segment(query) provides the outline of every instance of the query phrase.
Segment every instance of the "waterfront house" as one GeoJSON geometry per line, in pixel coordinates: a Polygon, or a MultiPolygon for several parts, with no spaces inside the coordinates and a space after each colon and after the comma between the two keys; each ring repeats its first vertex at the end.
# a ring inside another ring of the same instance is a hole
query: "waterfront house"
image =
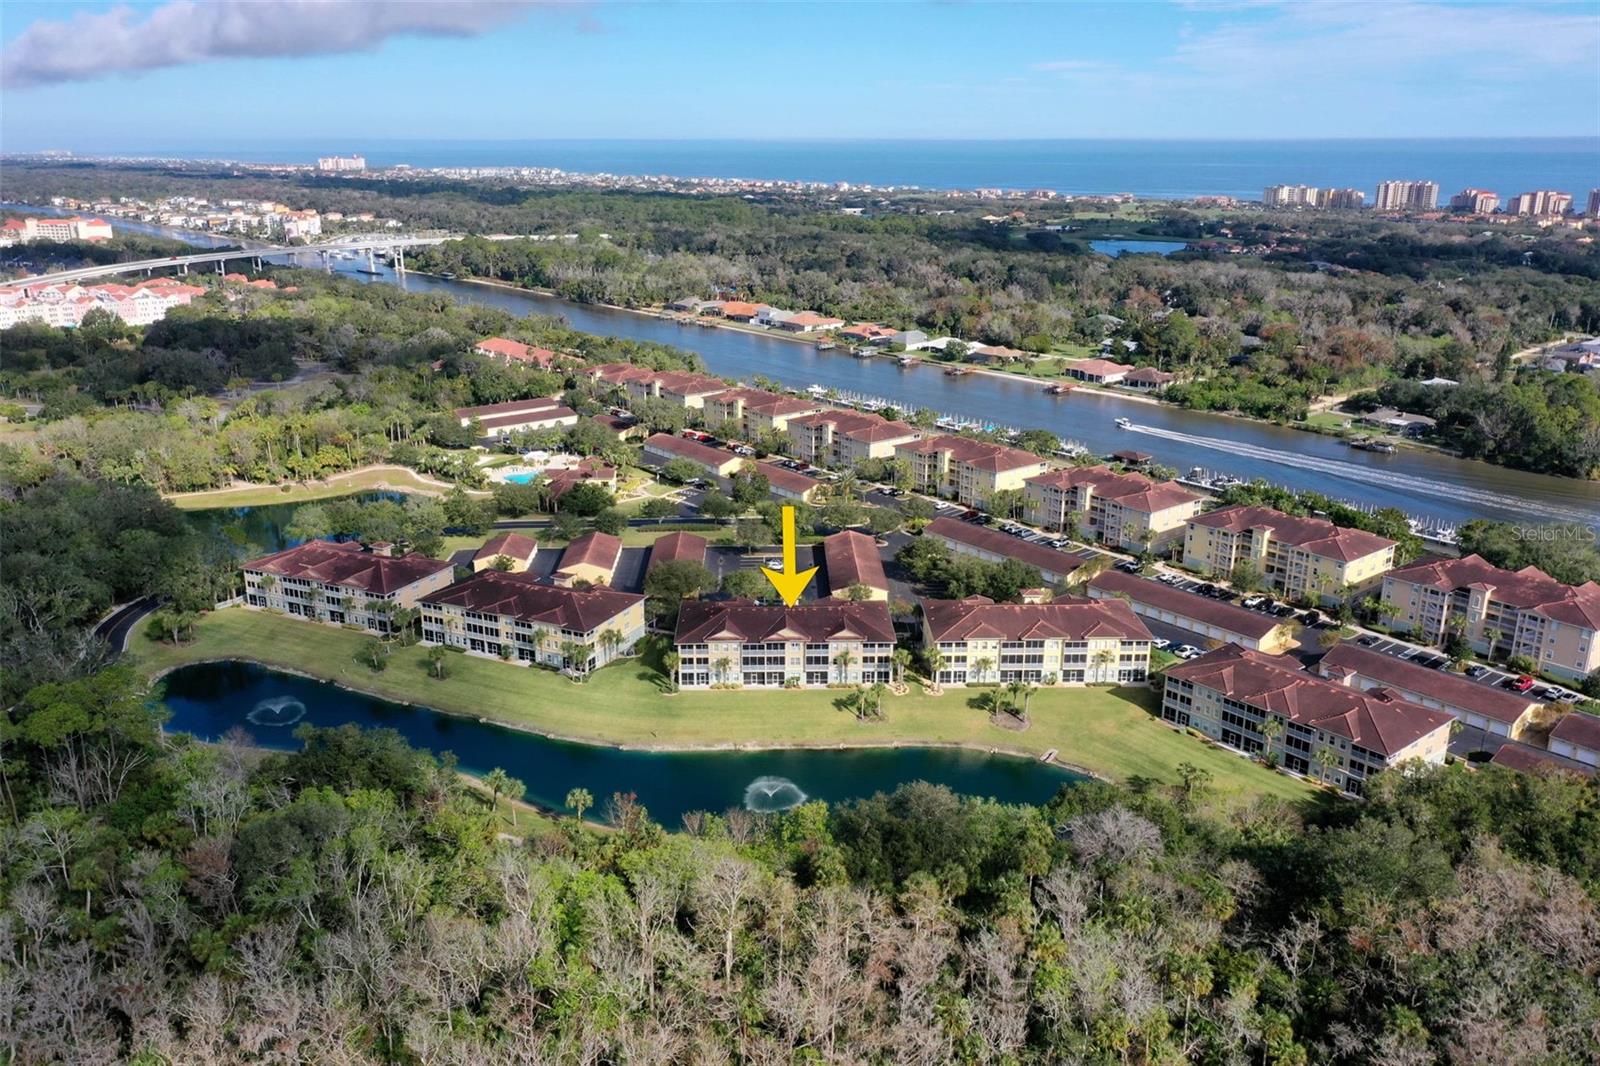
{"type": "Polygon", "coordinates": [[[1183,549],[1183,564],[1193,570],[1228,578],[1241,563],[1256,568],[1266,584],[1287,597],[1313,601],[1343,598],[1373,587],[1394,564],[1395,541],[1363,530],[1339,527],[1324,519],[1294,516],[1262,506],[1232,506],[1195,517],[1187,521],[1183,549]]]}
{"type": "Polygon", "coordinates": [[[727,319],[742,322],[748,322],[756,318],[766,306],[743,301],[724,301],[715,307],[715,312],[727,319]]]}
{"type": "Polygon", "coordinates": [[[889,600],[889,585],[875,538],[861,532],[846,530],[824,538],[823,542],[824,570],[830,597],[834,599],[850,599],[850,589],[859,586],[867,591],[866,600],[889,600]]]}
{"type": "Polygon", "coordinates": [[[745,460],[731,451],[711,447],[696,441],[666,433],[657,433],[646,439],[643,446],[643,459],[647,464],[659,467],[675,459],[685,459],[696,464],[707,475],[713,477],[727,477],[743,466],[745,460]]]}
{"type": "Polygon", "coordinates": [[[1432,417],[1415,414],[1405,413],[1393,408],[1380,408],[1356,418],[1362,424],[1387,430],[1406,437],[1417,438],[1425,436],[1435,430],[1436,422],[1432,417]]]}
{"type": "Polygon", "coordinates": [[[1155,481],[1139,473],[1118,473],[1103,466],[1058,468],[1029,478],[1024,483],[1026,521],[1041,528],[1063,531],[1075,524],[1079,534],[1132,552],[1158,547],[1177,537],[1189,519],[1199,514],[1204,498],[1171,481],[1155,481]]]}
{"type": "Polygon", "coordinates": [[[1577,710],[1571,710],[1551,730],[1548,740],[1549,752],[1591,767],[1600,766],[1600,718],[1577,710]]]}
{"type": "Polygon", "coordinates": [[[1476,554],[1458,558],[1426,557],[1384,576],[1381,600],[1389,611],[1383,620],[1388,627],[1438,646],[1457,628],[1471,648],[1490,657],[1522,655],[1531,658],[1540,670],[1578,681],[1600,667],[1600,586],[1591,581],[1577,587],[1563,584],[1531,565],[1515,572],[1494,566],[1476,554]]]}
{"type": "Polygon", "coordinates": [[[689,561],[704,565],[708,546],[707,538],[685,531],[676,531],[657,538],[652,544],[646,572],[647,574],[663,563],[675,561],[689,561]]]}
{"type": "Polygon", "coordinates": [[[1250,610],[1216,599],[1173,587],[1165,583],[1114,570],[1108,570],[1090,579],[1085,590],[1087,596],[1094,599],[1119,599],[1127,602],[1137,615],[1186,630],[1202,641],[1214,640],[1234,644],[1268,654],[1280,654],[1295,646],[1294,628],[1269,614],[1250,610]]]}
{"type": "Polygon", "coordinates": [[[812,602],[792,607],[733,601],[686,601],[679,615],[674,639],[680,686],[692,689],[723,685],[771,688],[819,688],[834,684],[853,685],[892,681],[895,634],[886,602],[812,602]]]}
{"type": "Polygon", "coordinates": [[[945,435],[906,442],[895,447],[894,455],[909,462],[913,486],[923,492],[952,498],[969,507],[985,508],[997,491],[1024,490],[1027,479],[1042,473],[1048,468],[1046,459],[1023,450],[963,437],[945,435]]]}
{"type": "Polygon", "coordinates": [[[972,363],[993,366],[1010,364],[1029,361],[1033,358],[1032,354],[1024,351],[1003,346],[986,345],[973,348],[966,354],[965,361],[972,363]]]}
{"type": "Polygon", "coordinates": [[[505,532],[491,536],[473,556],[472,569],[476,572],[492,569],[502,569],[508,572],[523,572],[528,570],[537,552],[537,543],[533,538],[519,533],[505,532]]]}
{"type": "Polygon", "coordinates": [[[1530,695],[1478,682],[1450,672],[1433,669],[1348,642],[1333,646],[1316,665],[1316,671],[1325,678],[1365,690],[1383,687],[1420,706],[1446,711],[1466,725],[1496,736],[1521,740],[1541,703],[1530,695]]]}
{"type": "Polygon", "coordinates": [[[769,328],[781,325],[796,315],[794,312],[765,305],[759,305],[754,320],[755,324],[769,328]]]}
{"type": "Polygon", "coordinates": [[[1080,685],[1101,683],[1124,684],[1143,682],[1147,678],[1152,634],[1125,602],[1064,596],[1047,603],[997,603],[983,596],[959,600],[922,600],[923,645],[940,653],[936,681],[943,686],[985,682],[1080,685]]]}
{"type": "Polygon", "coordinates": [[[842,339],[858,343],[871,343],[882,337],[892,337],[896,331],[891,328],[874,323],[858,323],[839,329],[839,335],[842,339]]]}
{"type": "Polygon", "coordinates": [[[1150,392],[1160,392],[1177,380],[1177,375],[1159,370],[1152,367],[1140,367],[1129,372],[1123,376],[1121,383],[1124,387],[1150,392]]]}
{"type": "Polygon", "coordinates": [[[602,588],[580,590],[552,585],[529,574],[486,570],[450,587],[424,596],[421,602],[423,642],[527,664],[539,664],[581,676],[629,653],[646,631],[643,596],[602,588]]]}
{"type": "Polygon", "coordinates": [[[812,503],[822,483],[814,478],[771,462],[746,463],[747,471],[767,478],[771,496],[780,501],[806,503],[812,503]]]}
{"type": "Polygon", "coordinates": [[[843,320],[809,311],[802,311],[775,323],[780,330],[797,333],[832,330],[841,327],[845,324],[843,320]]]}
{"type": "Polygon", "coordinates": [[[559,564],[551,580],[558,585],[569,587],[581,582],[591,585],[609,585],[613,579],[621,551],[621,540],[616,536],[596,530],[581,535],[570,542],[564,550],[559,564]]]}
{"type": "Polygon", "coordinates": [[[892,421],[871,413],[842,410],[825,410],[818,413],[789,418],[787,429],[792,454],[817,466],[848,467],[868,459],[881,459],[893,456],[897,447],[920,438],[922,431],[902,421],[892,421]]]}
{"type": "Polygon", "coordinates": [[[1273,758],[1290,771],[1322,781],[1353,795],[1363,795],[1368,778],[1409,759],[1437,765],[1445,760],[1453,714],[1413,703],[1384,688],[1362,691],[1295,668],[1286,660],[1231,645],[1166,669],[1161,717],[1177,726],[1192,729],[1239,751],[1273,758]]]}
{"type": "Polygon", "coordinates": [[[816,401],[753,388],[730,388],[704,399],[704,424],[709,427],[734,426],[734,435],[745,440],[757,440],[767,433],[786,433],[790,419],[824,410],[826,405],[816,401]]]}
{"type": "Polygon", "coordinates": [[[370,550],[355,542],[337,542],[312,541],[243,564],[246,606],[277,611],[290,616],[384,632],[393,632],[392,611],[415,607],[420,597],[450,584],[454,571],[453,563],[414,553],[395,557],[387,545],[374,545],[370,550]]]}
{"type": "Polygon", "coordinates": [[[1127,374],[1134,370],[1134,366],[1122,364],[1099,358],[1088,358],[1067,364],[1063,371],[1064,375],[1086,382],[1103,385],[1115,384],[1122,381],[1127,374]]]}
{"type": "Polygon", "coordinates": [[[548,349],[528,345],[508,338],[496,336],[479,341],[472,350],[477,354],[496,359],[503,363],[535,366],[544,369],[552,367],[560,357],[557,353],[548,349]]]}
{"type": "Polygon", "coordinates": [[[1084,556],[1058,551],[1040,543],[1026,541],[974,523],[941,516],[924,527],[922,535],[938,540],[954,553],[968,555],[990,563],[1013,559],[1038,570],[1045,581],[1054,584],[1064,584],[1085,561],[1084,556]]]}

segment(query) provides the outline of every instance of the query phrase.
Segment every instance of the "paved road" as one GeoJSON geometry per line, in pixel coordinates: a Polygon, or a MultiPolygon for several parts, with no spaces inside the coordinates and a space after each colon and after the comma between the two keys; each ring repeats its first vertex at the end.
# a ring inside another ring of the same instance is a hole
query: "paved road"
{"type": "Polygon", "coordinates": [[[124,651],[133,626],[155,610],[158,605],[154,597],[146,597],[125,605],[97,624],[94,631],[96,636],[108,642],[117,653],[124,651]]]}

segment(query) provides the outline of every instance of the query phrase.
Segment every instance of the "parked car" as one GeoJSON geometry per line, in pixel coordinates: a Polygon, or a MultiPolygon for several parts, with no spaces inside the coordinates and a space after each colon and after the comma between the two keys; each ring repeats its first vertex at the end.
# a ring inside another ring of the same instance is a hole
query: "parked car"
{"type": "Polygon", "coordinates": [[[1250,609],[1256,609],[1268,602],[1266,597],[1259,595],[1253,595],[1247,597],[1241,601],[1241,606],[1250,609]]]}
{"type": "Polygon", "coordinates": [[[1546,686],[1538,691],[1538,697],[1542,700],[1548,702],[1552,702],[1560,699],[1565,691],[1555,686],[1546,686]]]}
{"type": "Polygon", "coordinates": [[[1569,691],[1563,693],[1559,698],[1560,702],[1572,705],[1584,702],[1587,698],[1583,693],[1569,691]]]}
{"type": "Polygon", "coordinates": [[[1535,685],[1535,681],[1530,675],[1522,675],[1517,677],[1507,679],[1506,686],[1514,691],[1525,693],[1532,689],[1535,685]]]}
{"type": "Polygon", "coordinates": [[[1060,538],[1050,541],[1050,546],[1058,550],[1063,549],[1069,546],[1071,542],[1065,538],[1060,538]]]}
{"type": "Polygon", "coordinates": [[[1471,679],[1478,679],[1483,677],[1489,673],[1488,668],[1480,664],[1472,664],[1465,672],[1465,676],[1471,679]]]}
{"type": "Polygon", "coordinates": [[[1152,646],[1157,649],[1164,650],[1168,649],[1172,643],[1165,638],[1155,637],[1152,640],[1152,646]]]}
{"type": "Polygon", "coordinates": [[[1299,615],[1299,620],[1304,624],[1308,626],[1313,626],[1322,621],[1322,615],[1317,610],[1306,610],[1299,615]]]}
{"type": "Polygon", "coordinates": [[[1295,610],[1292,606],[1286,605],[1279,605],[1271,610],[1271,614],[1276,617],[1283,618],[1291,617],[1295,615],[1295,610]]]}
{"type": "Polygon", "coordinates": [[[1137,561],[1129,560],[1123,560],[1115,564],[1115,569],[1130,574],[1136,574],[1140,572],[1141,566],[1137,561]]]}
{"type": "Polygon", "coordinates": [[[1359,638],[1358,644],[1364,647],[1373,647],[1382,642],[1382,638],[1376,635],[1369,634],[1359,638]]]}

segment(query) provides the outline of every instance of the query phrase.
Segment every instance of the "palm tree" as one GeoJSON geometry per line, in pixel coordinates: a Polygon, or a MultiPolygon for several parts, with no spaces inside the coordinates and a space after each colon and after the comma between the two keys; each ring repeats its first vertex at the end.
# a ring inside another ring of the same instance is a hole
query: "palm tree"
{"type": "Polygon", "coordinates": [[[1319,748],[1313,753],[1311,761],[1317,772],[1318,780],[1325,780],[1330,770],[1340,765],[1340,761],[1336,753],[1324,746],[1319,748]]]}
{"type": "Polygon", "coordinates": [[[930,646],[924,651],[924,659],[929,671],[929,680],[937,687],[939,683],[939,675],[946,665],[946,658],[942,651],[936,647],[930,646]]]}
{"type": "Polygon", "coordinates": [[[436,679],[441,680],[448,676],[448,653],[444,647],[435,646],[427,652],[427,659],[429,674],[436,679]]]}
{"type": "Polygon", "coordinates": [[[850,667],[857,661],[855,656],[849,649],[843,649],[832,657],[832,662],[838,671],[838,679],[842,683],[846,680],[850,667]]]}
{"type": "Polygon", "coordinates": [[[1007,692],[1009,696],[1011,709],[1014,716],[1020,718],[1024,717],[1020,712],[1020,701],[1025,691],[1028,687],[1027,683],[1019,679],[1013,681],[1005,686],[1007,692]]]}
{"type": "Polygon", "coordinates": [[[546,628],[541,627],[535,629],[533,635],[533,642],[535,646],[536,656],[542,656],[547,650],[555,638],[552,631],[546,628]]]}
{"type": "Polygon", "coordinates": [[[903,683],[906,669],[912,661],[912,654],[907,648],[896,648],[891,657],[895,675],[896,683],[903,683]]]}
{"type": "Polygon", "coordinates": [[[994,664],[993,659],[986,657],[982,657],[973,661],[971,665],[975,680],[982,681],[994,664]]]}
{"type": "Polygon", "coordinates": [[[1116,663],[1117,653],[1109,648],[1101,648],[1093,654],[1092,661],[1102,679],[1107,671],[1116,663]]]}
{"type": "Polygon", "coordinates": [[[732,659],[726,656],[716,658],[712,665],[719,683],[725,683],[732,666],[732,659]]]}
{"type": "Polygon", "coordinates": [[[484,776],[483,783],[490,789],[494,806],[498,806],[498,799],[501,794],[510,794],[512,779],[509,774],[501,768],[497,767],[484,776]]]}
{"type": "Polygon", "coordinates": [[[666,651],[662,657],[662,666],[675,692],[679,685],[678,670],[681,660],[679,654],[673,651],[666,651]]]}
{"type": "Polygon", "coordinates": [[[1284,732],[1284,719],[1269,715],[1264,720],[1258,730],[1266,740],[1266,749],[1265,754],[1269,762],[1276,763],[1276,754],[1272,749],[1273,741],[1284,732]]]}
{"type": "Polygon", "coordinates": [[[587,789],[580,787],[570,789],[565,798],[565,805],[574,810],[577,821],[581,822],[585,811],[593,806],[593,796],[587,789]]]}
{"type": "Polygon", "coordinates": [[[883,698],[887,691],[887,686],[881,682],[875,682],[868,691],[871,697],[874,716],[880,719],[884,717],[882,707],[883,698]]]}
{"type": "Polygon", "coordinates": [[[608,661],[613,658],[617,649],[623,641],[622,633],[613,628],[609,628],[599,633],[598,640],[608,661]]]}
{"type": "Polygon", "coordinates": [[[1014,697],[1019,691],[1022,699],[1020,711],[1020,719],[1025,722],[1029,720],[1029,707],[1031,703],[1031,697],[1037,690],[1039,686],[1025,682],[1019,682],[1020,688],[1014,688],[1014,697]]]}

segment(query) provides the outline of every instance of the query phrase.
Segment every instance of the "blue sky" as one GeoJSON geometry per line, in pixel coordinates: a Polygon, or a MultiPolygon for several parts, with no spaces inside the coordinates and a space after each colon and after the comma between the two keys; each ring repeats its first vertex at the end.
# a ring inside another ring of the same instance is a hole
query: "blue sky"
{"type": "Polygon", "coordinates": [[[432,4],[168,0],[119,4],[0,3],[4,105],[0,110],[0,149],[131,151],[158,145],[349,138],[841,138],[1531,136],[1600,134],[1600,3],[1208,2],[1097,4],[880,3],[656,4],[468,2],[432,4]]]}

